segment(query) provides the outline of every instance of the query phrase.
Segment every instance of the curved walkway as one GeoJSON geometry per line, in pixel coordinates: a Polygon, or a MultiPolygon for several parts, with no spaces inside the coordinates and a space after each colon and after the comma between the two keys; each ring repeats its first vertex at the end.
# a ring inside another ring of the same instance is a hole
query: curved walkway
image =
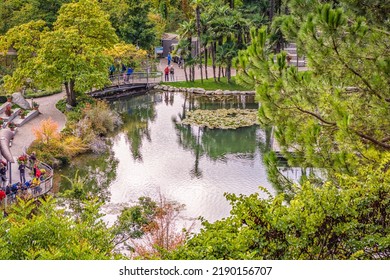
{"type": "MultiPolygon", "coordinates": [[[[28,148],[35,139],[32,129],[35,127],[39,126],[40,122],[43,120],[51,118],[54,121],[58,123],[59,127],[59,131],[65,127],[66,120],[65,115],[56,108],[55,105],[59,100],[65,97],[65,93],[63,92],[54,95],[33,99],[40,105],[39,108],[40,114],[36,117],[21,127],[19,127],[12,142],[11,151],[15,161],[12,165],[12,182],[19,182],[19,174],[18,167],[17,158],[25,152],[26,148],[28,148]]],[[[27,99],[31,105],[31,99],[27,99]]]]}

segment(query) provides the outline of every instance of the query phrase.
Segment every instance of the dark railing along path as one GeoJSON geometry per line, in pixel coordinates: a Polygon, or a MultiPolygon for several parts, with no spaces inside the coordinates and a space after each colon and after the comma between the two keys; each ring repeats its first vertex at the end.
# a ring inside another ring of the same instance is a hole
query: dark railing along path
{"type": "Polygon", "coordinates": [[[8,194],[0,203],[1,208],[5,209],[9,205],[17,201],[17,196],[26,199],[30,199],[37,198],[44,195],[48,193],[52,190],[53,186],[53,181],[54,169],[46,163],[40,162],[39,161],[38,168],[42,170],[42,169],[46,170],[44,180],[40,181],[39,185],[27,188],[24,190],[19,190],[15,193],[8,194]]]}

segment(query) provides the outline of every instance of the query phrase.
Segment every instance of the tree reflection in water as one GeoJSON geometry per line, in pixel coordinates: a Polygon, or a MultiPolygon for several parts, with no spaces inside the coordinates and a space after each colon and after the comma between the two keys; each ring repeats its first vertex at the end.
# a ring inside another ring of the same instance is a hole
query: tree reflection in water
{"type": "Polygon", "coordinates": [[[74,178],[77,171],[79,176],[86,179],[85,184],[85,191],[95,196],[96,195],[102,202],[106,202],[110,201],[110,194],[109,187],[111,182],[115,180],[118,161],[115,157],[112,148],[112,144],[110,140],[108,151],[100,155],[92,154],[87,154],[79,156],[72,161],[70,165],[62,169],[55,173],[56,178],[55,179],[59,185],[59,190],[63,192],[71,187],[71,183],[60,175],[63,175],[71,179],[74,178]]]}
{"type": "Polygon", "coordinates": [[[122,102],[118,101],[113,103],[113,107],[120,113],[121,113],[124,121],[124,125],[122,130],[126,136],[126,142],[129,144],[132,154],[134,160],[142,162],[143,159],[141,151],[142,143],[145,138],[149,142],[151,141],[149,124],[150,121],[154,121],[156,116],[155,103],[157,102],[161,102],[161,95],[148,94],[132,99],[128,99],[122,102]]]}
{"type": "MultiPolygon", "coordinates": [[[[175,117],[173,119],[178,138],[178,143],[186,150],[191,150],[195,156],[195,163],[193,168],[190,172],[192,176],[199,178],[203,176],[199,164],[200,159],[205,156],[215,161],[227,161],[227,157],[231,155],[237,158],[241,158],[254,159],[256,150],[259,146],[261,140],[258,134],[258,126],[243,127],[235,130],[227,129],[212,129],[180,124],[175,117]]],[[[257,108],[257,104],[253,102],[255,97],[242,95],[232,96],[197,96],[193,94],[186,94],[182,111],[177,115],[180,120],[184,119],[188,110],[203,109],[207,109],[211,110],[225,108],[257,108]]]]}

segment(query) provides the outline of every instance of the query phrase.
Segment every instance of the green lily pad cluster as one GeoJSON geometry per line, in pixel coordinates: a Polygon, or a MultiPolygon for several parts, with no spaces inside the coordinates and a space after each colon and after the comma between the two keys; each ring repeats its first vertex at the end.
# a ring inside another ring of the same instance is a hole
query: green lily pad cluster
{"type": "Polygon", "coordinates": [[[204,110],[196,110],[187,112],[187,117],[180,123],[188,125],[194,125],[202,127],[207,127],[211,129],[219,128],[220,129],[234,129],[242,127],[253,126],[251,125],[259,124],[258,119],[257,113],[258,111],[254,109],[238,109],[232,108],[230,109],[204,110]]]}

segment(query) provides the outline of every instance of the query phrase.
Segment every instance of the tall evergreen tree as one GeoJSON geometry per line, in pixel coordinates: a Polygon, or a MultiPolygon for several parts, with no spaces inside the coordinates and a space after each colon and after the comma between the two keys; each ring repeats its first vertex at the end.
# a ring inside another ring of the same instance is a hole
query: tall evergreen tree
{"type": "Polygon", "coordinates": [[[126,0],[127,8],[124,13],[122,18],[119,21],[118,26],[116,26],[118,36],[124,41],[131,44],[136,45],[145,50],[150,50],[155,44],[157,38],[155,32],[154,28],[154,24],[149,20],[148,15],[150,11],[150,4],[148,1],[136,0],[126,0]]]}
{"type": "Polygon", "coordinates": [[[238,66],[242,82],[256,87],[261,106],[259,117],[264,126],[275,126],[275,135],[290,163],[296,166],[326,168],[329,177],[335,171],[353,174],[358,165],[380,160],[382,151],[390,150],[390,117],[388,108],[390,100],[389,78],[389,50],[385,42],[389,40],[389,34],[369,25],[363,18],[350,16],[339,8],[335,10],[328,4],[319,6],[301,19],[294,14],[285,21],[284,31],[287,38],[295,38],[308,61],[308,71],[299,71],[294,67],[288,67],[285,53],[274,56],[267,47],[266,31],[252,31],[252,43],[247,51],[240,53],[238,66]]]}

